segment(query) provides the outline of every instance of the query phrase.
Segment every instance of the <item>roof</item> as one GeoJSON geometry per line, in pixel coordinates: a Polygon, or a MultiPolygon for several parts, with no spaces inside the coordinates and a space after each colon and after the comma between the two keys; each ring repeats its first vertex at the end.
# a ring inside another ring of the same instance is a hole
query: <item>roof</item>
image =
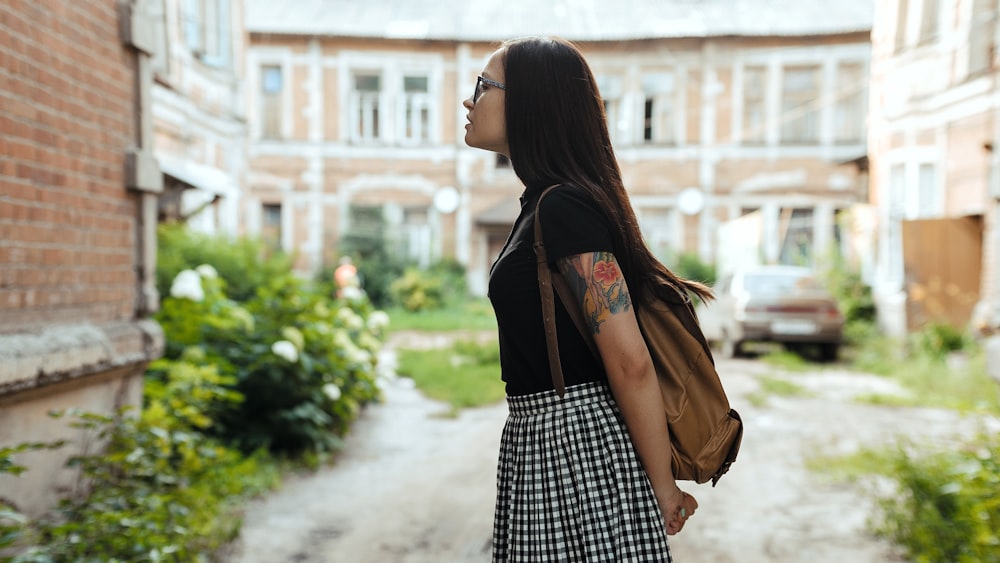
{"type": "Polygon", "coordinates": [[[527,35],[554,35],[577,41],[608,41],[636,39],[741,36],[768,37],[826,35],[871,31],[874,0],[451,0],[246,0],[246,27],[250,32],[284,34],[431,40],[496,41],[527,35]]]}

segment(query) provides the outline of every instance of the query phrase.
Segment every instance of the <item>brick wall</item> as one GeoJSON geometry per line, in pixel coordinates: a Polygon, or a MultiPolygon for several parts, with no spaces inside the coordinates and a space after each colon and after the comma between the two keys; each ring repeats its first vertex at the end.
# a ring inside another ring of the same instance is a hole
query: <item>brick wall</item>
{"type": "Polygon", "coordinates": [[[131,320],[135,309],[136,277],[134,264],[136,197],[125,189],[123,171],[125,149],[135,144],[135,52],[123,46],[119,34],[119,18],[116,0],[6,0],[0,4],[0,334],[28,330],[45,325],[87,322],[102,323],[131,320]]]}

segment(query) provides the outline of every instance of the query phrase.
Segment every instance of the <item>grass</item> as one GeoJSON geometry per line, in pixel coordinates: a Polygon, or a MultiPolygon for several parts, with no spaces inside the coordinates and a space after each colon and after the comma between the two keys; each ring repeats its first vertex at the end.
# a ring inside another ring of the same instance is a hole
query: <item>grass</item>
{"type": "Polygon", "coordinates": [[[761,407],[766,405],[769,397],[774,396],[790,397],[795,396],[809,396],[810,394],[805,388],[795,383],[782,378],[768,376],[764,376],[758,379],[760,385],[760,389],[752,393],[748,394],[747,398],[754,406],[761,407]]]}
{"type": "Polygon", "coordinates": [[[908,397],[885,397],[878,395],[865,396],[864,400],[870,403],[903,406],[945,408],[970,413],[987,413],[1000,414],[1000,389],[986,373],[985,356],[980,349],[971,349],[959,356],[964,360],[950,364],[946,360],[923,356],[903,360],[897,363],[889,376],[910,392],[908,397]]]}
{"type": "Polygon", "coordinates": [[[815,473],[822,475],[831,482],[840,483],[844,482],[853,483],[857,482],[862,478],[872,475],[891,475],[895,454],[891,451],[868,449],[862,449],[852,454],[840,456],[829,456],[817,455],[806,459],[806,467],[815,473]]]}
{"type": "Polygon", "coordinates": [[[769,364],[786,371],[793,371],[800,372],[815,369],[817,366],[804,358],[799,354],[784,350],[767,353],[760,359],[769,364]]]}
{"type": "Polygon", "coordinates": [[[493,404],[505,398],[505,388],[500,376],[498,344],[479,344],[468,342],[456,342],[452,347],[443,349],[421,350],[402,349],[398,351],[398,375],[412,378],[418,388],[428,397],[448,403],[452,409],[448,414],[454,416],[460,409],[493,404]]]}
{"type": "Polygon", "coordinates": [[[391,322],[388,328],[389,332],[405,330],[417,330],[435,332],[440,332],[462,330],[495,330],[497,326],[496,319],[490,304],[486,299],[476,299],[452,305],[441,309],[414,312],[408,311],[400,307],[387,309],[386,313],[390,316],[391,322]]]}

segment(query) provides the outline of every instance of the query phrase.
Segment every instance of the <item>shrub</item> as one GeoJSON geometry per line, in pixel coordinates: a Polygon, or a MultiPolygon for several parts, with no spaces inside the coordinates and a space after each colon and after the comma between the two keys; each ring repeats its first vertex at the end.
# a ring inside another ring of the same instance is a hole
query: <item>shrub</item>
{"type": "Polygon", "coordinates": [[[408,268],[401,277],[393,282],[390,288],[393,299],[402,305],[404,309],[412,312],[439,309],[444,305],[445,293],[443,280],[439,277],[425,272],[416,268],[408,268]]]}
{"type": "Polygon", "coordinates": [[[674,273],[683,278],[704,283],[708,285],[712,285],[716,282],[717,274],[715,266],[710,263],[702,261],[696,253],[689,252],[680,254],[677,258],[676,264],[670,268],[674,273]]]}
{"type": "Polygon", "coordinates": [[[911,335],[911,344],[914,353],[924,355],[938,359],[946,357],[950,353],[960,351],[967,347],[972,340],[962,331],[944,323],[930,323],[911,335]]]}
{"type": "Polygon", "coordinates": [[[387,307],[392,300],[390,287],[393,281],[402,275],[407,265],[406,259],[393,249],[397,247],[388,237],[389,229],[382,216],[381,208],[352,207],[352,229],[342,237],[339,249],[342,255],[351,256],[358,271],[362,286],[373,303],[379,307],[387,307]]]}
{"type": "Polygon", "coordinates": [[[182,224],[164,224],[158,227],[157,286],[161,295],[167,295],[174,280],[181,271],[195,268],[202,264],[211,264],[224,282],[228,295],[237,302],[243,302],[253,297],[257,289],[274,277],[283,275],[290,271],[292,262],[289,256],[268,248],[261,240],[246,238],[232,239],[193,232],[182,224]]]}
{"type": "Polygon", "coordinates": [[[1000,562],[1000,439],[995,435],[981,438],[968,446],[955,451],[936,453],[918,459],[900,449],[895,459],[892,477],[899,483],[897,493],[882,499],[883,521],[878,527],[879,533],[890,538],[905,548],[912,560],[924,562],[1000,562]]]}
{"type": "Polygon", "coordinates": [[[201,278],[203,290],[196,298],[167,296],[157,317],[163,327],[168,343],[165,358],[172,360],[196,358],[217,368],[221,384],[242,398],[235,402],[217,394],[206,409],[217,423],[206,431],[246,452],[266,447],[276,452],[300,453],[329,451],[337,447],[340,437],[357,414],[361,405],[378,398],[374,366],[381,343],[378,335],[367,320],[374,311],[362,294],[354,299],[334,300],[288,272],[272,278],[256,290],[256,295],[241,306],[226,298],[222,283],[210,276],[201,278]]]}
{"type": "Polygon", "coordinates": [[[258,456],[246,458],[196,432],[164,427],[149,416],[105,416],[88,413],[73,413],[75,420],[72,425],[91,433],[91,442],[97,450],[72,457],[69,464],[80,469],[81,477],[75,493],[62,501],[57,511],[35,523],[32,533],[34,546],[12,560],[16,563],[111,561],[207,561],[208,554],[236,537],[240,521],[231,514],[235,500],[273,487],[277,480],[276,473],[261,470],[258,456]]]}

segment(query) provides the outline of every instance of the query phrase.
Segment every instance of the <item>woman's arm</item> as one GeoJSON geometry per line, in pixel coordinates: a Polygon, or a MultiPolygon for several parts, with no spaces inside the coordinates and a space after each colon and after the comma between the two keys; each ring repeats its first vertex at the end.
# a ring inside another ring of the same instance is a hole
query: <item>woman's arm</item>
{"type": "Polygon", "coordinates": [[[561,259],[556,264],[581,304],[585,320],[601,355],[611,388],[641,462],[649,478],[659,505],[667,521],[667,533],[676,534],[697,507],[696,499],[678,489],[671,470],[671,449],[658,382],[649,352],[639,329],[626,283],[614,255],[609,252],[590,252],[561,259]]]}

